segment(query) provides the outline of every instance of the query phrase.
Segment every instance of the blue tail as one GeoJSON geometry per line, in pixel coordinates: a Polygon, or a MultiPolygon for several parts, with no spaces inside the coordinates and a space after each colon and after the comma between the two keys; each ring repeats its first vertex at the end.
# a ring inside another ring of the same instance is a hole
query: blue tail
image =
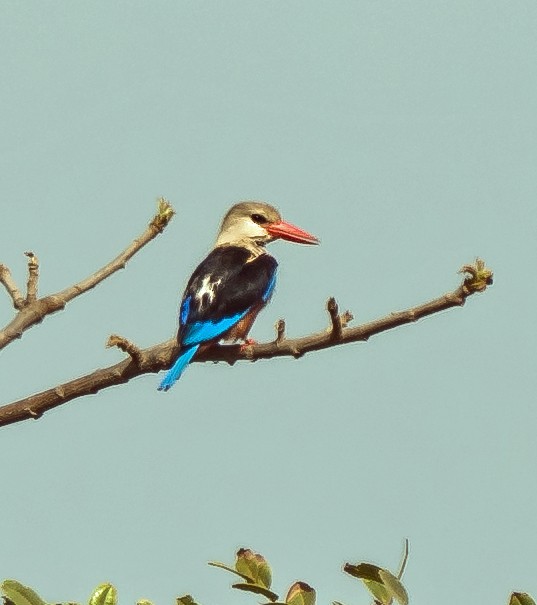
{"type": "Polygon", "coordinates": [[[180,377],[185,368],[190,362],[196,353],[200,345],[198,344],[188,348],[181,352],[181,353],[170,370],[166,373],[157,390],[164,391],[168,391],[180,377]]]}

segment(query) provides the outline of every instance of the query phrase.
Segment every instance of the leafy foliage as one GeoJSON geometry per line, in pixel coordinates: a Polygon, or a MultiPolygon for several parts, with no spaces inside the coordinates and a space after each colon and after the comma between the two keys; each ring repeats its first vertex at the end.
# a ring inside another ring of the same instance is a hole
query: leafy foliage
{"type": "Polygon", "coordinates": [[[91,596],[89,600],[89,605],[117,605],[117,591],[113,585],[106,583],[98,586],[95,590],[91,596]]]}
{"type": "Polygon", "coordinates": [[[179,605],[198,605],[191,595],[187,594],[185,595],[176,599],[176,604],[179,605]]]}
{"type": "Polygon", "coordinates": [[[408,605],[408,595],[406,590],[398,577],[392,574],[390,571],[368,563],[360,563],[355,565],[347,563],[344,567],[344,571],[354,577],[361,579],[376,600],[383,605],[390,605],[394,599],[401,605],[408,605]]]}
{"type": "Polygon", "coordinates": [[[509,603],[509,605],[536,605],[535,601],[526,593],[514,592],[511,596],[509,603]]]}
{"type": "Polygon", "coordinates": [[[246,580],[246,583],[237,583],[232,586],[237,589],[263,595],[270,601],[275,602],[278,600],[278,595],[270,590],[272,579],[272,574],[270,566],[263,556],[248,549],[240,548],[236,555],[236,560],[234,568],[219,562],[209,562],[210,565],[221,568],[237,575],[246,580]]]}
{"type": "Polygon", "coordinates": [[[16,605],[46,605],[45,601],[43,601],[39,595],[30,588],[21,584],[15,580],[5,580],[1,586],[2,595],[7,601],[16,605]]]}
{"type": "MultiPolygon", "coordinates": [[[[235,589],[249,592],[265,597],[268,605],[316,605],[316,592],[311,586],[301,580],[293,583],[288,590],[285,599],[281,601],[279,596],[271,590],[272,580],[272,570],[266,559],[260,554],[244,547],[237,551],[234,567],[217,561],[208,564],[223,569],[241,578],[241,582],[231,585],[235,589]]],[[[397,575],[386,569],[370,563],[363,562],[354,564],[346,563],[342,570],[349,575],[362,581],[373,597],[375,605],[408,605],[409,601],[407,590],[401,581],[408,555],[408,542],[403,561],[397,575]]],[[[0,586],[0,593],[6,605],[53,605],[40,597],[35,591],[15,580],[5,580],[0,586]]],[[[88,605],[117,605],[118,601],[117,591],[112,584],[104,583],[96,587],[88,601],[88,605]]],[[[537,605],[527,593],[512,592],[508,605],[537,605]]],[[[176,599],[176,605],[199,605],[189,593],[176,599]]],[[[136,605],[153,605],[151,601],[141,598],[136,605]]],[[[332,605],[343,605],[338,601],[334,601],[332,605]]],[[[79,605],[74,602],[65,605],[79,605]]]]}

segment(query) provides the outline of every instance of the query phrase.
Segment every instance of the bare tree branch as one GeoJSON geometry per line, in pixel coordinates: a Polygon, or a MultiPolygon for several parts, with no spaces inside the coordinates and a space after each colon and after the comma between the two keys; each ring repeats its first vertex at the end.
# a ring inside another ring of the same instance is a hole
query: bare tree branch
{"type": "MultiPolygon", "coordinates": [[[[345,327],[350,318],[349,311],[339,315],[334,301],[329,304],[330,326],[325,330],[295,339],[285,338],[285,323],[281,319],[277,324],[277,336],[274,341],[246,346],[237,345],[208,347],[195,357],[195,361],[224,361],[232,365],[237,361],[265,359],[284,356],[300,357],[306,353],[350,342],[366,341],[372,336],[453,307],[464,305],[467,297],[475,293],[484,291],[492,282],[492,273],[478,258],[475,264],[465,266],[461,271],[467,274],[462,284],[454,291],[418,306],[398,312],[356,327],[345,327]],[[334,337],[335,329],[338,337],[334,337]]],[[[0,408],[0,426],[6,425],[31,418],[38,418],[46,411],[82,396],[96,393],[105,388],[127,382],[132,378],[146,373],[157,372],[171,366],[178,352],[177,343],[175,339],[142,350],[122,337],[113,336],[109,340],[109,346],[117,346],[128,354],[129,358],[112,366],[98,370],[53,388],[9,404],[0,408]]]]}
{"type": "Polygon", "coordinates": [[[12,299],[14,306],[18,311],[15,317],[0,332],[0,350],[22,335],[26,330],[39,323],[47,316],[63,309],[68,302],[83,293],[93,288],[116,271],[125,268],[127,261],[156,236],[163,231],[173,216],[174,212],[171,205],[162,197],[158,202],[158,211],[140,237],[134,240],[125,250],[109,263],[85,279],[61,291],[42,298],[37,298],[38,264],[37,257],[31,252],[27,252],[29,273],[26,298],[23,298],[11,276],[9,269],[0,264],[0,281],[5,287],[12,299]]]}

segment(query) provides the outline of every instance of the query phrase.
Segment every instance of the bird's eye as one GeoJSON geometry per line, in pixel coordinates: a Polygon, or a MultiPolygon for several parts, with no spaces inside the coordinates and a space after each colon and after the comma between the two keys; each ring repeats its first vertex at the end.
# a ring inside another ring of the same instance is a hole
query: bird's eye
{"type": "Polygon", "coordinates": [[[268,222],[267,218],[260,214],[255,213],[251,215],[251,218],[255,223],[260,224],[264,224],[268,222]]]}

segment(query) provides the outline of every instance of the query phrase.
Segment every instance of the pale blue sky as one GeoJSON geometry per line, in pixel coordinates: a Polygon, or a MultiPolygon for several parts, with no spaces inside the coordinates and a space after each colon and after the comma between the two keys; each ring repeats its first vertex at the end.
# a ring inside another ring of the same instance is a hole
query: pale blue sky
{"type": "MultiPolygon", "coordinates": [[[[252,336],[272,339],[274,321],[285,316],[291,336],[316,331],[326,324],[325,301],[332,294],[362,322],[428,300],[458,286],[457,269],[480,254],[495,271],[495,287],[464,306],[354,345],[312,354],[298,361],[285,359],[233,366],[194,364],[169,394],[157,393],[158,376],[151,375],[56,409],[42,419],[1,429],[0,575],[30,584],[50,601],[84,600],[96,584],[109,580],[118,587],[122,604],[144,596],[162,605],[189,591],[204,605],[254,603],[256,597],[232,593],[225,573],[205,566],[209,559],[232,561],[237,546],[248,546],[265,554],[274,567],[274,589],[283,592],[297,578],[315,586],[321,604],[334,599],[353,605],[371,603],[365,591],[339,571],[345,561],[367,560],[396,569],[405,536],[412,544],[405,581],[414,603],[505,603],[511,589],[537,593],[537,520],[534,269],[537,214],[537,4],[527,1],[206,2],[27,2],[4,1],[0,8],[0,209],[0,261],[8,264],[21,284],[25,281],[24,250],[33,249],[41,260],[41,294],[52,293],[102,266],[145,227],[159,194],[171,199],[178,213],[167,231],[117,274],[0,353],[1,403],[6,403],[119,360],[120,352],[103,348],[108,334],[118,332],[147,347],[174,335],[178,300],[189,274],[211,245],[222,215],[233,202],[253,197],[278,204],[285,218],[320,236],[322,245],[313,249],[279,242],[270,248],[281,264],[273,303],[258,319],[252,336]]],[[[0,325],[12,318],[8,297],[0,294],[0,325]]]]}

